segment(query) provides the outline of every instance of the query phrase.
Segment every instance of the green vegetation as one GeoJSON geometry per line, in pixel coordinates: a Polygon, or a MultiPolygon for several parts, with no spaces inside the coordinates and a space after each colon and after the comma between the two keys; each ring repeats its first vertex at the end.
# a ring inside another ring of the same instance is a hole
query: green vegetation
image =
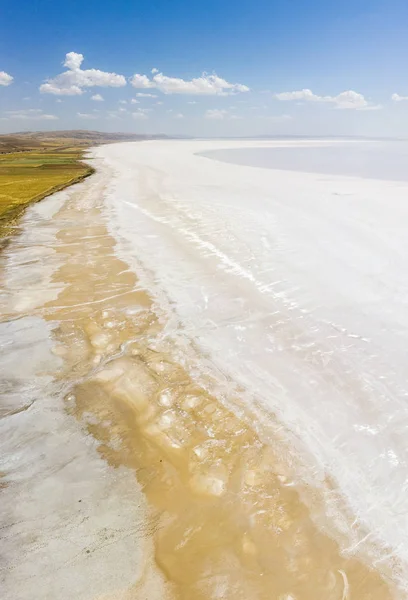
{"type": "Polygon", "coordinates": [[[150,135],[126,133],[113,133],[83,130],[71,130],[67,131],[27,132],[0,135],[0,153],[32,150],[39,149],[49,149],[54,150],[59,148],[76,147],[86,147],[116,142],[135,141],[140,141],[150,139],[161,139],[167,137],[163,135],[150,135]]]}
{"type": "Polygon", "coordinates": [[[0,135],[0,238],[4,236],[28,204],[36,202],[53,193],[81,180],[93,172],[92,168],[80,162],[87,147],[110,143],[162,138],[167,136],[100,132],[84,130],[70,130],[69,131],[25,132],[0,135]]]}
{"type": "Polygon", "coordinates": [[[53,150],[48,147],[44,149],[28,150],[4,154],[0,154],[0,236],[4,235],[7,231],[9,224],[17,218],[29,203],[36,202],[53,193],[81,180],[93,172],[92,168],[81,162],[83,155],[83,149],[74,147],[57,148],[53,150]]]}

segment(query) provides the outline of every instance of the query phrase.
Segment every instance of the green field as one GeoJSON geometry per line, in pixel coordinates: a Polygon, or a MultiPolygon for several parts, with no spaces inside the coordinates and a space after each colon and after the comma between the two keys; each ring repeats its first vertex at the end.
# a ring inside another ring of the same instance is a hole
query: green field
{"type": "Polygon", "coordinates": [[[82,179],[93,172],[92,168],[81,162],[83,155],[83,148],[60,148],[55,149],[33,150],[4,154],[0,154],[0,235],[4,234],[7,228],[7,224],[14,220],[28,204],[38,201],[48,195],[82,179]]]}
{"type": "Polygon", "coordinates": [[[127,133],[113,133],[83,130],[68,130],[67,131],[25,132],[6,134],[0,134],[0,238],[4,237],[12,228],[17,218],[30,203],[35,202],[82,179],[93,172],[92,168],[80,162],[87,148],[103,144],[130,141],[140,141],[150,139],[161,139],[167,137],[162,135],[150,135],[127,133]]]}

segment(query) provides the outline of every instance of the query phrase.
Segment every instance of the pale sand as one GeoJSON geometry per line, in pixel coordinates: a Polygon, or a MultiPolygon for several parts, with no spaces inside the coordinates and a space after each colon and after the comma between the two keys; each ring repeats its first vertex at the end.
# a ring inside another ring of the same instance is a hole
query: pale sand
{"type": "MultiPolygon", "coordinates": [[[[356,557],[341,554],[337,543],[316,528],[294,482],[292,457],[281,452],[286,442],[278,437],[266,440],[249,423],[248,412],[235,385],[229,394],[216,397],[194,381],[181,362],[180,350],[164,334],[171,324],[142,287],[128,265],[116,256],[117,246],[106,228],[111,217],[104,208],[106,184],[111,185],[111,172],[107,168],[68,193],[66,202],[55,214],[52,222],[37,218],[35,208],[25,218],[27,231],[8,246],[5,269],[21,257],[3,305],[9,308],[2,327],[15,346],[13,388],[7,398],[8,414],[0,422],[5,445],[4,482],[0,509],[6,553],[2,560],[6,597],[20,599],[69,598],[110,600],[139,600],[170,597],[199,600],[206,598],[304,600],[385,600],[395,597],[389,584],[356,557]],[[43,279],[25,280],[34,267],[46,275],[43,279]],[[19,328],[26,322],[30,332],[39,332],[35,341],[19,328]],[[21,375],[20,364],[30,365],[21,375]],[[234,414],[227,406],[241,408],[234,414]],[[90,435],[77,427],[81,423],[90,435]]],[[[320,491],[308,490],[318,506],[324,504],[320,491]]],[[[212,373],[207,372],[206,389],[216,388],[212,373]]],[[[0,364],[10,369],[9,355],[0,364]]]]}
{"type": "MultiPolygon", "coordinates": [[[[1,344],[0,363],[2,385],[0,405],[0,596],[6,600],[89,600],[125,600],[129,589],[138,589],[138,597],[160,600],[168,596],[164,580],[154,565],[149,506],[132,470],[124,466],[114,470],[101,458],[96,441],[67,414],[64,389],[76,379],[78,370],[73,363],[67,373],[61,346],[57,345],[59,318],[64,319],[64,311],[48,307],[67,297],[66,290],[70,282],[68,273],[66,282],[60,276],[73,262],[81,262],[86,241],[84,235],[87,230],[91,236],[99,211],[95,206],[104,186],[104,178],[97,176],[91,181],[56,195],[29,210],[23,220],[21,234],[16,236],[1,257],[1,277],[2,281],[0,337],[1,344]]],[[[81,341],[70,339],[69,343],[74,363],[81,361],[81,341]]],[[[81,285],[72,292],[71,301],[81,302],[83,298],[81,285]]],[[[83,363],[83,374],[89,369],[89,363],[83,363]]]]}

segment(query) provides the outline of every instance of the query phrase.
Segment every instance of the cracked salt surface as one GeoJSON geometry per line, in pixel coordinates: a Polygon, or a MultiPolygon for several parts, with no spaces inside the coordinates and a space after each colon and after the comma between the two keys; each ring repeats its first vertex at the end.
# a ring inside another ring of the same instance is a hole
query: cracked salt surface
{"type": "MultiPolygon", "coordinates": [[[[110,186],[111,231],[120,239],[120,254],[133,265],[145,286],[155,290],[157,302],[172,313],[184,332],[168,331],[183,352],[185,334],[209,357],[209,365],[227,373],[248,392],[248,404],[263,406],[258,416],[265,420],[268,412],[274,415],[294,434],[292,450],[308,459],[298,477],[324,483],[326,475],[334,478],[358,519],[373,532],[373,538],[391,548],[405,565],[408,560],[408,517],[405,509],[408,453],[405,441],[408,421],[406,355],[408,339],[408,285],[406,277],[408,262],[408,184],[400,181],[381,181],[337,175],[290,172],[219,163],[199,154],[234,148],[274,148],[274,152],[296,152],[334,146],[338,157],[343,143],[296,142],[166,141],[108,146],[94,152],[117,174],[110,186]]],[[[366,141],[359,151],[372,148],[366,141]]]]}
{"type": "MultiPolygon", "coordinates": [[[[5,596],[22,600],[64,598],[123,600],[167,597],[169,583],[175,598],[285,599],[308,600],[387,600],[399,597],[390,581],[407,584],[406,456],[407,388],[404,354],[406,346],[406,185],[277,171],[224,164],[194,154],[216,148],[252,146],[254,142],[151,142],[105,146],[92,151],[99,172],[84,183],[27,211],[20,234],[13,238],[0,260],[3,280],[0,367],[7,376],[0,423],[3,465],[0,514],[5,552],[1,565],[5,596]]],[[[304,149],[319,146],[317,142],[302,142],[304,149]]]]}

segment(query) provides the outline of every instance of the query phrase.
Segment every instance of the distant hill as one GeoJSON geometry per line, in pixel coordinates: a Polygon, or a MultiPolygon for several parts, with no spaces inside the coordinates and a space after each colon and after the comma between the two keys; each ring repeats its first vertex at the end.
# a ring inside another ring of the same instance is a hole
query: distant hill
{"type": "Polygon", "coordinates": [[[140,141],[154,139],[166,139],[167,135],[148,135],[128,133],[111,133],[83,130],[65,130],[63,131],[19,132],[11,134],[0,135],[0,153],[14,152],[70,146],[89,146],[124,141],[140,141]]]}

